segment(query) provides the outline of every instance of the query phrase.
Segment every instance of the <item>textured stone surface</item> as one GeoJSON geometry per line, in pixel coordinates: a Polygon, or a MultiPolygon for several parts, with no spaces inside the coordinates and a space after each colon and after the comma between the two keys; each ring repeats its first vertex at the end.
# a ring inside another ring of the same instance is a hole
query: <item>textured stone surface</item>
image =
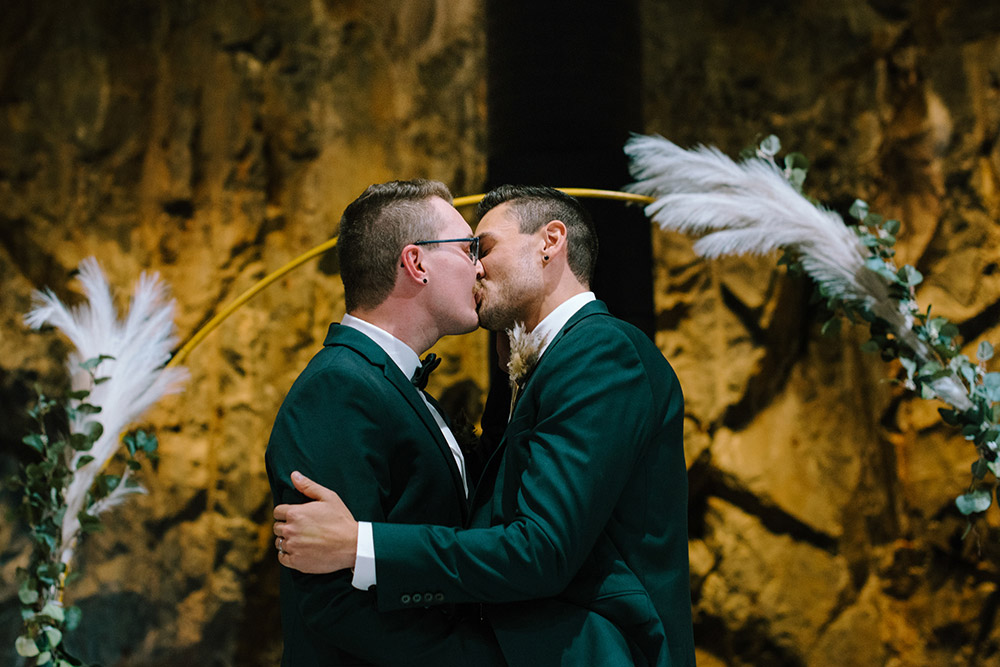
{"type": "MultiPolygon", "coordinates": [[[[159,271],[175,290],[180,335],[187,336],[255,281],[335,233],[340,211],[367,183],[421,175],[444,180],[457,195],[480,190],[485,170],[484,38],[480,2],[447,0],[122,3],[100,0],[84,3],[8,2],[0,8],[0,408],[0,468],[5,475],[28,455],[19,444],[33,383],[56,387],[68,344],[52,332],[28,333],[20,323],[33,288],[47,286],[73,300],[68,274],[84,256],[97,255],[122,293],[143,269],[159,271]]],[[[952,499],[966,487],[972,448],[938,421],[935,404],[914,400],[886,381],[897,369],[857,350],[866,332],[849,326],[838,338],[823,338],[806,283],[774,269],[775,257],[701,261],[685,237],[654,230],[657,343],[676,368],[687,397],[685,448],[691,469],[691,560],[699,665],[987,665],[1000,658],[998,514],[993,507],[966,538],[952,499]]],[[[645,0],[642,4],[646,127],[684,145],[709,142],[732,154],[771,131],[813,160],[807,190],[843,213],[856,196],[904,222],[898,252],[926,275],[917,298],[958,323],[971,351],[981,338],[1000,344],[1000,15],[996,3],[863,0],[822,3],[645,0]]],[[[269,497],[262,456],[272,418],[286,390],[343,308],[335,257],[327,254],[286,276],[233,316],[191,355],[188,387],[147,415],[160,437],[162,458],[143,479],[150,492],[107,516],[107,529],[84,542],[68,597],[85,608],[84,626],[70,644],[94,660],[123,665],[273,665],[280,655],[269,497]]],[[[431,390],[474,413],[486,383],[487,340],[476,335],[442,342],[431,390]]],[[[17,621],[14,570],[27,559],[27,539],[18,523],[0,521],[0,656],[6,665],[17,621]]]]}
{"type": "MultiPolygon", "coordinates": [[[[704,665],[939,665],[992,664],[1000,654],[996,626],[996,507],[962,540],[965,525],[952,500],[967,487],[973,448],[939,420],[935,404],[913,399],[886,382],[898,369],[856,350],[867,336],[859,326],[831,339],[820,336],[807,285],[773,270],[775,258],[699,262],[688,239],[656,230],[658,342],[678,371],[688,399],[687,451],[692,462],[692,557],[697,639],[704,665]]],[[[647,131],[660,133],[680,144],[711,143],[734,155],[765,133],[779,134],[786,150],[801,150],[813,160],[806,189],[844,214],[854,197],[864,197],[877,212],[903,220],[898,256],[925,273],[917,300],[958,323],[972,355],[979,339],[1000,340],[1000,226],[1000,143],[1000,8],[974,3],[845,2],[841,3],[721,3],[644,2],[647,131]]]]}
{"type": "MultiPolygon", "coordinates": [[[[0,377],[4,415],[15,428],[2,430],[5,471],[14,466],[33,381],[58,384],[67,345],[55,333],[27,333],[20,323],[32,288],[48,285],[74,300],[68,274],[82,258],[94,253],[123,292],[142,270],[157,270],[169,282],[178,301],[178,328],[186,337],[255,281],[333,235],[343,207],[371,182],[419,176],[441,179],[458,194],[478,191],[484,176],[484,94],[479,6],[472,2],[181,2],[163,3],[6,3],[0,15],[0,262],[0,377]]],[[[80,577],[67,594],[87,612],[76,645],[88,657],[109,664],[276,664],[281,650],[276,601],[277,568],[269,529],[271,502],[262,458],[271,421],[290,383],[322,342],[328,324],[344,312],[335,254],[329,254],[297,270],[266,290],[212,333],[187,361],[192,375],[183,394],[165,400],[146,417],[159,434],[162,455],[155,473],[143,475],[150,493],[109,516],[107,530],[86,540],[77,558],[80,577]]],[[[443,341],[437,351],[445,360],[431,387],[477,409],[486,378],[487,338],[477,335],[443,341]]],[[[3,521],[0,600],[7,609],[16,603],[13,569],[24,562],[26,540],[3,521]]]]}

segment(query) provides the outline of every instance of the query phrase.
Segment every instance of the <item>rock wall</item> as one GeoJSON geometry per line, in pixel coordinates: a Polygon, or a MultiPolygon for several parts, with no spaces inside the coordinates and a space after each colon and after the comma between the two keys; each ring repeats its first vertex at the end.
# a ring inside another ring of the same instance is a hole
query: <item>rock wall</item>
{"type": "MultiPolygon", "coordinates": [[[[12,2],[0,10],[0,280],[0,372],[4,401],[3,454],[7,472],[29,452],[19,443],[34,381],[57,385],[67,345],[54,333],[28,333],[20,322],[32,289],[48,285],[72,300],[69,273],[84,256],[96,255],[123,294],[143,270],[159,271],[178,298],[178,332],[185,338],[257,280],[334,235],[342,208],[369,184],[394,178],[429,177],[445,181],[458,195],[478,192],[484,178],[485,90],[482,78],[484,40],[476,2],[313,2],[197,1],[124,3],[110,0],[84,3],[12,2]]],[[[160,436],[161,462],[143,481],[151,493],[108,515],[106,530],[85,540],[76,564],[81,576],[67,595],[84,609],[84,624],[73,639],[83,656],[110,665],[275,665],[280,655],[275,559],[269,525],[272,506],[262,459],[273,416],[292,381],[321,343],[329,323],[344,313],[335,253],[305,265],[266,290],[214,331],[188,358],[191,377],[183,394],[167,399],[147,417],[160,436]]],[[[443,342],[437,351],[444,359],[431,388],[478,404],[477,388],[486,386],[487,338],[475,335],[443,342]]],[[[7,520],[0,530],[3,616],[0,620],[0,651],[9,656],[18,621],[14,568],[25,563],[27,539],[7,520]]]]}
{"type": "MultiPolygon", "coordinates": [[[[33,385],[59,386],[67,343],[53,332],[28,333],[20,321],[33,288],[48,286],[75,300],[68,273],[86,256],[96,255],[122,293],[143,269],[159,271],[174,289],[180,336],[186,337],[256,280],[334,234],[341,209],[368,183],[399,177],[438,177],[460,195],[479,191],[486,173],[483,9],[476,0],[124,2],[97,0],[88,3],[10,2],[0,8],[0,437],[0,466],[7,475],[29,454],[20,443],[33,385]]],[[[857,350],[865,331],[848,328],[839,338],[822,337],[807,284],[774,269],[775,257],[705,262],[694,256],[688,238],[653,230],[658,343],[677,370],[688,398],[686,447],[691,471],[692,584],[700,665],[991,665],[1000,654],[996,507],[968,535],[951,501],[967,484],[972,448],[938,420],[934,404],[912,399],[887,381],[897,369],[857,350]]],[[[646,127],[684,145],[709,142],[732,154],[772,131],[814,161],[806,189],[842,212],[856,196],[904,223],[899,255],[926,274],[917,298],[958,323],[971,349],[981,338],[1000,344],[1000,10],[990,3],[880,0],[813,3],[646,0],[642,2],[646,127]]],[[[262,457],[271,420],[285,392],[343,307],[335,258],[330,254],[291,273],[233,316],[189,357],[192,377],[183,394],[167,399],[146,417],[160,435],[161,461],[142,477],[151,493],[106,516],[107,529],[83,542],[68,597],[84,609],[84,625],[72,640],[86,658],[116,665],[272,665],[280,654],[269,496],[262,457]]],[[[487,341],[477,335],[443,342],[437,351],[446,359],[431,388],[474,412],[486,383],[487,341]]],[[[18,619],[14,571],[28,556],[23,526],[0,523],[0,655],[10,664],[18,619]]]]}
{"type": "MultiPolygon", "coordinates": [[[[692,588],[701,665],[993,665],[999,656],[996,507],[962,540],[966,522],[954,508],[953,497],[967,489],[974,448],[941,422],[932,403],[913,399],[888,381],[899,369],[857,349],[868,336],[860,325],[832,338],[821,336],[809,286],[774,269],[775,257],[703,262],[693,255],[689,239],[656,230],[658,344],[678,370],[689,403],[686,441],[692,486],[692,588]]],[[[926,275],[917,300],[959,324],[971,356],[979,339],[1000,342],[1000,143],[1000,7],[969,2],[848,2],[837,3],[644,2],[646,127],[683,145],[711,142],[733,156],[760,136],[777,133],[787,150],[800,150],[813,160],[806,191],[844,213],[856,196],[869,201],[872,210],[903,221],[898,257],[926,275]]]]}

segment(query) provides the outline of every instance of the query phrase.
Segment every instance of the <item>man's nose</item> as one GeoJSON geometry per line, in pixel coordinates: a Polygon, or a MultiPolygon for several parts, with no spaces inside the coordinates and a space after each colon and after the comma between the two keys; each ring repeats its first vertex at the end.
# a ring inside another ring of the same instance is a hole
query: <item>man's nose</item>
{"type": "Polygon", "coordinates": [[[481,260],[478,258],[475,265],[476,269],[476,274],[478,279],[484,278],[485,274],[485,270],[481,260]]]}

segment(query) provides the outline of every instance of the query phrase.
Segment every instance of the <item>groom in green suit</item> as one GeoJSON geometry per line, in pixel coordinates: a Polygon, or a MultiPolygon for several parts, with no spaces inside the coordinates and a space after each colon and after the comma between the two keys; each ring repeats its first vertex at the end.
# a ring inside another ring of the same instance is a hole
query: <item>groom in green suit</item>
{"type": "MultiPolygon", "coordinates": [[[[275,503],[299,503],[306,499],[291,484],[294,470],[337,488],[360,517],[371,521],[461,526],[469,518],[464,455],[434,402],[410,380],[421,365],[418,357],[444,335],[465,333],[478,326],[474,288],[478,272],[478,240],[460,214],[451,205],[451,195],[442,183],[412,180],[371,186],[345,210],[340,226],[339,251],[347,314],[341,323],[331,325],[323,347],[296,380],[277,415],[264,458],[275,503]]],[[[281,568],[281,611],[284,641],[283,665],[290,667],[373,664],[392,665],[503,665],[493,634],[480,622],[459,621],[451,608],[441,606],[379,613],[374,596],[352,586],[352,573],[308,574],[281,568]]],[[[364,576],[364,564],[355,569],[355,576],[364,576]]]]}
{"type": "Polygon", "coordinates": [[[359,552],[374,550],[374,575],[362,584],[385,613],[449,603],[479,602],[510,665],[694,665],[687,546],[687,484],[682,442],[683,400],[676,376],[657,348],[637,329],[613,317],[588,289],[597,248],[593,227],[585,210],[574,199],[549,188],[505,186],[488,194],[480,206],[481,269],[478,294],[479,323],[492,330],[523,328],[510,342],[516,385],[508,426],[476,489],[468,528],[356,521],[334,492],[305,480],[296,484],[306,495],[321,501],[302,505],[294,518],[277,506],[275,533],[287,548],[278,556],[283,565],[310,572],[328,572],[356,566],[359,552]]]}

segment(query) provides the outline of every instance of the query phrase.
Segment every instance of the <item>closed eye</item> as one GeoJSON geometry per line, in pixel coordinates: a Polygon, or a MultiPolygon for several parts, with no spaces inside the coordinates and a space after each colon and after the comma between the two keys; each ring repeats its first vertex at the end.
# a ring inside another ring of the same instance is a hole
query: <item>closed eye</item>
{"type": "Polygon", "coordinates": [[[492,247],[495,243],[489,236],[480,236],[479,253],[479,258],[481,259],[487,255],[490,251],[492,247]]]}

